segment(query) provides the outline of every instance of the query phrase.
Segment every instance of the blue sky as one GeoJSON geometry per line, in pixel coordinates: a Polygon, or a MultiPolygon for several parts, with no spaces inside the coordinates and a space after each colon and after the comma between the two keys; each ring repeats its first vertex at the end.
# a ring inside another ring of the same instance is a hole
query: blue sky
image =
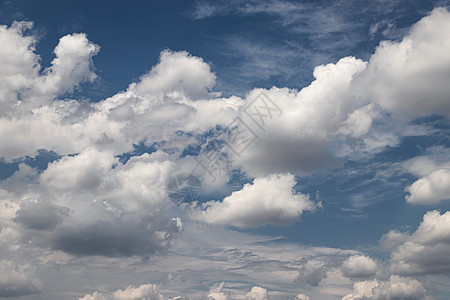
{"type": "Polygon", "coordinates": [[[450,15],[447,1],[343,1],[234,0],[224,1],[1,1],[0,12],[0,298],[23,299],[298,299],[448,299],[450,264],[450,119],[450,15]],[[189,174],[202,183],[202,193],[187,198],[190,205],[174,205],[168,184],[189,174]]]}

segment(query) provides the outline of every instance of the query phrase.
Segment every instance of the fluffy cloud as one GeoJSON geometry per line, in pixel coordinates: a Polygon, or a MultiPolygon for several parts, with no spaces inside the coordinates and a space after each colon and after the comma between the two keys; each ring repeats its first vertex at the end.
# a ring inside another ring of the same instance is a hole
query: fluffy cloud
{"type": "Polygon", "coordinates": [[[268,295],[267,290],[261,287],[255,286],[256,287],[252,287],[251,291],[246,294],[245,296],[245,300],[266,300],[268,299],[268,295]]]}
{"type": "Polygon", "coordinates": [[[2,116],[16,105],[17,97],[17,93],[21,90],[29,87],[37,75],[39,70],[38,57],[34,54],[36,39],[32,36],[23,36],[24,32],[32,27],[32,22],[14,22],[11,27],[4,26],[0,26],[0,41],[3,46],[0,53],[0,63],[3,67],[0,71],[0,109],[2,116]]]}
{"type": "Polygon", "coordinates": [[[138,84],[131,86],[137,96],[157,95],[156,96],[166,95],[171,92],[177,91],[183,93],[191,99],[196,99],[204,97],[209,98],[209,91],[215,84],[215,75],[211,73],[209,65],[200,58],[191,56],[190,54],[184,51],[176,52],[166,51],[161,52],[160,61],[149,73],[143,76],[138,84]]]}
{"type": "Polygon", "coordinates": [[[78,300],[165,300],[164,296],[160,293],[159,289],[156,285],[152,284],[144,284],[137,287],[133,286],[129,286],[124,290],[119,289],[113,292],[111,296],[107,295],[97,292],[97,291],[90,295],[86,295],[78,300]]]}
{"type": "Polygon", "coordinates": [[[450,74],[448,70],[450,66],[450,58],[448,54],[450,47],[450,37],[444,33],[450,29],[450,13],[444,8],[435,8],[429,16],[425,17],[413,26],[407,36],[400,42],[382,42],[377,48],[375,53],[370,59],[368,66],[358,79],[357,86],[364,89],[365,93],[369,92],[369,96],[373,102],[377,103],[395,116],[406,119],[411,119],[436,114],[450,115],[450,105],[448,99],[450,74]]]}
{"type": "Polygon", "coordinates": [[[375,261],[369,257],[360,255],[356,255],[350,257],[343,262],[341,269],[344,275],[348,277],[355,278],[361,278],[370,277],[375,275],[377,270],[377,265],[375,261]]]}
{"type": "Polygon", "coordinates": [[[192,217],[197,220],[210,224],[219,225],[225,225],[243,228],[252,228],[262,226],[267,224],[280,225],[286,225],[297,221],[304,211],[311,211],[315,209],[315,204],[308,198],[310,196],[294,193],[293,188],[296,183],[294,176],[290,174],[280,174],[260,178],[256,178],[252,184],[247,184],[239,191],[234,192],[229,196],[225,198],[222,202],[210,201],[204,204],[205,210],[200,212],[195,212],[192,217]]]}
{"type": "Polygon", "coordinates": [[[420,282],[414,279],[410,279],[393,275],[388,281],[381,281],[376,280],[356,282],[353,287],[353,292],[343,297],[342,300],[361,300],[365,299],[382,300],[392,300],[396,299],[400,300],[402,299],[406,300],[425,299],[426,291],[420,282]]]}
{"type": "Polygon", "coordinates": [[[310,297],[304,294],[299,294],[299,296],[298,294],[294,300],[310,300],[310,297]]]}
{"type": "Polygon", "coordinates": [[[403,275],[426,274],[433,274],[446,273],[450,272],[450,212],[446,212],[441,214],[437,211],[430,211],[425,214],[417,230],[411,234],[395,232],[390,232],[382,238],[382,243],[386,245],[391,247],[391,255],[390,260],[391,266],[391,270],[395,273],[403,275]]]}
{"type": "MultiPolygon", "coordinates": [[[[235,158],[236,163],[242,165],[244,170],[251,176],[261,176],[278,172],[307,173],[321,168],[339,165],[339,160],[336,156],[333,148],[340,134],[338,130],[346,120],[351,112],[357,108],[360,104],[349,92],[352,80],[356,74],[365,68],[366,63],[361,60],[350,57],[339,60],[336,64],[329,64],[316,67],[314,71],[315,80],[308,86],[299,91],[296,90],[273,88],[264,92],[282,112],[280,117],[265,118],[263,131],[251,120],[243,119],[246,123],[254,128],[259,137],[248,149],[235,158]]],[[[261,91],[257,89],[249,93],[248,100],[256,99],[256,102],[249,102],[247,110],[251,114],[257,114],[256,109],[261,110],[261,113],[268,114],[256,106],[262,106],[257,97],[261,91]]],[[[273,110],[274,105],[270,105],[273,110]]]]}
{"type": "Polygon", "coordinates": [[[73,156],[67,156],[50,164],[46,170],[41,174],[39,180],[42,185],[55,195],[62,196],[67,199],[77,199],[84,202],[86,197],[91,201],[102,201],[122,210],[129,211],[135,211],[142,208],[152,208],[164,201],[166,197],[166,184],[173,168],[173,164],[166,155],[159,151],[151,154],[146,153],[140,156],[134,156],[124,164],[120,163],[109,151],[100,151],[94,148],[87,148],[77,155],[73,156]]]}
{"type": "Polygon", "coordinates": [[[1,184],[4,189],[3,200],[8,209],[4,211],[3,229],[0,236],[13,238],[15,234],[21,235],[34,245],[46,248],[51,248],[75,255],[129,256],[136,255],[149,256],[167,248],[174,235],[182,230],[181,219],[168,216],[162,209],[166,199],[165,186],[172,163],[158,152],[131,158],[125,163],[113,168],[116,160],[113,156],[93,149],[88,149],[75,156],[65,157],[50,164],[40,175],[25,165],[20,165],[19,171],[1,184]],[[27,189],[22,188],[27,181],[27,189]],[[16,203],[10,202],[13,197],[16,203]]]}
{"type": "Polygon", "coordinates": [[[60,39],[58,44],[54,50],[55,58],[51,63],[52,66],[44,70],[44,74],[38,78],[37,82],[34,88],[30,93],[29,97],[32,99],[36,94],[48,97],[59,95],[70,92],[81,83],[87,81],[91,82],[97,77],[93,69],[93,64],[92,57],[97,54],[99,50],[99,46],[89,42],[85,34],[72,34],[64,36],[60,39]]]}
{"type": "Polygon", "coordinates": [[[94,148],[87,148],[77,155],[75,156],[67,156],[55,162],[51,163],[43,173],[40,178],[41,183],[45,186],[54,190],[60,190],[67,191],[72,189],[81,192],[94,190],[99,188],[105,178],[108,171],[112,169],[113,165],[118,162],[111,153],[107,152],[103,153],[94,148]]]}
{"type": "MultiPolygon", "coordinates": [[[[402,41],[382,43],[368,63],[352,57],[343,58],[336,63],[316,67],[312,84],[299,91],[285,88],[255,89],[243,99],[237,97],[219,98],[211,90],[216,82],[210,66],[201,59],[185,52],[162,51],[159,63],[124,91],[98,102],[57,99],[71,93],[83,82],[91,82],[96,78],[92,58],[100,49],[82,33],[63,36],[54,50],[55,57],[50,66],[42,71],[34,46],[37,39],[26,32],[33,24],[26,22],[13,23],[10,27],[0,26],[0,63],[5,67],[0,70],[0,141],[0,157],[10,162],[28,156],[34,157],[39,149],[53,150],[61,157],[39,173],[24,165],[10,178],[0,184],[0,248],[12,251],[25,247],[38,246],[47,250],[60,250],[78,257],[93,255],[112,257],[137,255],[147,257],[167,248],[181,228],[181,220],[167,215],[166,182],[173,172],[184,167],[192,167],[195,154],[183,156],[187,147],[200,148],[205,140],[214,142],[213,131],[227,132],[223,129],[238,113],[259,138],[239,156],[233,156],[231,167],[241,171],[255,180],[220,201],[207,201],[203,211],[194,210],[191,218],[208,224],[252,228],[268,224],[287,225],[297,221],[304,211],[313,211],[317,206],[305,195],[294,192],[295,175],[339,165],[348,152],[340,150],[357,146],[370,153],[396,143],[401,132],[393,129],[392,124],[403,126],[414,118],[435,114],[449,114],[448,98],[449,38],[445,33],[450,24],[449,13],[444,9],[437,9],[418,23],[402,41]],[[244,110],[255,108],[253,101],[263,91],[280,109],[281,114],[266,120],[261,128],[244,110]],[[158,149],[154,154],[134,155],[133,150],[138,143],[158,149]]],[[[400,274],[448,273],[448,213],[429,212],[414,234],[388,233],[383,239],[385,248],[390,249],[393,272],[400,274]]],[[[248,269],[254,270],[255,282],[263,269],[281,282],[304,281],[318,287],[337,264],[299,262],[297,258],[289,257],[287,264],[272,257],[257,263],[245,258],[253,254],[226,248],[228,258],[236,264],[224,276],[249,275],[248,269]]],[[[434,203],[448,196],[448,166],[436,165],[419,174],[420,179],[409,187],[408,201],[415,203],[434,203]]],[[[394,276],[388,281],[367,281],[356,286],[355,297],[408,298],[408,291],[422,292],[420,283],[394,276]]],[[[376,265],[369,257],[352,256],[342,266],[342,272],[349,277],[369,277],[375,273],[376,265]]],[[[19,270],[12,270],[14,281],[2,278],[6,290],[16,290],[23,294],[36,292],[35,285],[28,275],[23,277],[19,270]]],[[[162,297],[152,284],[115,291],[111,297],[162,297]]],[[[85,299],[100,299],[111,296],[96,292],[85,299]]],[[[227,297],[222,291],[211,291],[211,298],[227,297]]],[[[254,287],[249,295],[261,295],[262,288],[254,287]]],[[[231,157],[232,151],[224,147],[226,153],[231,157]]],[[[225,256],[223,248],[215,251],[225,256]]],[[[227,182],[227,173],[220,182],[227,182]]]]}
{"type": "Polygon", "coordinates": [[[77,34],[67,35],[61,38],[54,51],[56,57],[51,63],[51,67],[46,69],[40,74],[39,56],[34,53],[36,40],[33,36],[24,34],[34,25],[30,22],[15,22],[11,27],[1,26],[0,31],[0,39],[3,45],[0,55],[0,61],[3,67],[0,73],[1,82],[0,103],[3,115],[8,112],[21,111],[26,113],[26,109],[37,108],[41,104],[48,104],[55,96],[74,91],[74,87],[85,81],[92,81],[97,77],[93,71],[92,57],[98,53],[100,47],[88,41],[86,34],[77,34]]]}
{"type": "Polygon", "coordinates": [[[406,190],[410,195],[405,196],[408,203],[419,204],[424,204],[424,205],[437,203],[442,200],[450,199],[450,169],[447,168],[435,170],[423,177],[414,182],[411,186],[407,187],[406,190]]]}
{"type": "MultiPolygon", "coordinates": [[[[235,96],[225,99],[214,98],[208,91],[214,86],[215,76],[203,60],[184,52],[163,51],[158,64],[125,91],[97,103],[70,101],[52,101],[56,95],[69,92],[81,82],[94,80],[92,57],[99,51],[99,47],[88,41],[85,34],[76,34],[63,37],[55,49],[55,58],[49,68],[39,75],[38,57],[34,52],[34,38],[22,33],[32,25],[28,23],[16,23],[10,27],[2,27],[3,38],[7,43],[16,45],[21,55],[7,62],[19,66],[10,68],[6,82],[16,79],[31,86],[25,87],[20,83],[8,84],[9,93],[20,93],[21,107],[13,108],[18,102],[8,104],[17,119],[0,119],[0,138],[13,141],[0,147],[0,154],[8,160],[28,155],[33,156],[38,149],[51,149],[61,155],[78,153],[87,147],[107,148],[116,155],[131,151],[134,144],[144,142],[165,144],[181,152],[193,139],[181,138],[175,132],[184,131],[195,133],[206,131],[217,125],[227,125],[245,103],[249,104],[262,90],[256,89],[249,93],[245,102],[235,96]],[[29,132],[29,136],[20,139],[20,132],[29,132]]],[[[356,138],[369,152],[397,142],[395,132],[377,131],[374,121],[385,117],[380,111],[396,112],[401,110],[388,104],[412,101],[413,105],[397,104],[420,112],[419,116],[445,112],[442,95],[446,94],[446,80],[439,70],[446,69],[447,37],[434,28],[445,28],[448,24],[448,12],[440,8],[419,22],[401,43],[384,43],[379,47],[369,63],[350,57],[344,58],[336,63],[316,67],[314,71],[315,80],[301,91],[273,88],[264,92],[284,111],[282,118],[267,120],[263,133],[251,119],[243,120],[256,130],[259,138],[249,150],[234,158],[235,167],[241,166],[251,177],[265,176],[271,173],[288,172],[297,173],[306,172],[340,164],[337,155],[343,146],[351,146],[356,138]],[[424,91],[433,102],[420,100],[421,93],[414,92],[412,97],[403,93],[405,84],[436,69],[438,80],[421,80],[417,88],[424,86],[424,91]],[[387,68],[382,62],[394,60],[396,53],[411,55],[397,60],[396,68],[387,68]],[[400,81],[396,86],[403,91],[392,91],[387,88],[394,79],[400,81]],[[390,94],[389,98],[378,95],[379,90],[390,94]],[[416,67],[403,62],[412,60],[416,62],[416,67]],[[370,94],[358,95],[359,89],[370,94]],[[342,134],[350,139],[339,139],[342,134]]],[[[5,49],[4,58],[17,54],[5,49]]],[[[411,113],[411,118],[419,115],[411,113]]]]}
{"type": "Polygon", "coordinates": [[[437,148],[432,148],[429,155],[416,157],[405,162],[403,165],[406,170],[420,178],[404,189],[410,194],[405,197],[408,203],[426,205],[435,204],[443,200],[449,199],[450,189],[450,162],[446,161],[448,156],[448,149],[439,147],[437,148]]]}
{"type": "MultiPolygon", "coordinates": [[[[123,290],[119,289],[109,295],[95,291],[94,293],[86,295],[78,300],[167,300],[175,300],[190,299],[185,296],[179,296],[168,299],[161,293],[157,285],[151,284],[144,284],[138,287],[130,286],[123,290]]],[[[252,300],[268,300],[267,290],[261,287],[255,286],[245,295],[245,299],[252,300]]],[[[222,292],[225,283],[223,281],[218,287],[212,288],[207,297],[212,300],[227,300],[229,297],[222,292]]]]}
{"type": "Polygon", "coordinates": [[[113,300],[136,300],[140,299],[151,300],[164,300],[164,298],[160,292],[157,286],[152,284],[145,284],[138,287],[128,287],[124,290],[119,290],[115,291],[112,295],[113,300]]]}

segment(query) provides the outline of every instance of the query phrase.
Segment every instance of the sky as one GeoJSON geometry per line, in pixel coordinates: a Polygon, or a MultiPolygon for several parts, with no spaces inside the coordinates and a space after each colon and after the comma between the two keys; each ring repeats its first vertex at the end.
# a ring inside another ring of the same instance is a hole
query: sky
{"type": "Polygon", "coordinates": [[[450,1],[363,0],[317,1],[261,0],[199,1],[178,0],[156,1],[0,1],[0,299],[149,300],[277,300],[450,299],[450,1]]]}

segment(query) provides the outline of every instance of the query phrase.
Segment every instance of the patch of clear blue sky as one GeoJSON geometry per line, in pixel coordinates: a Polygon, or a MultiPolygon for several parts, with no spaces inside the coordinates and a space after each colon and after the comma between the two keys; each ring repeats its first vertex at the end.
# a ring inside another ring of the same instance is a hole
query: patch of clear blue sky
{"type": "MultiPolygon", "coordinates": [[[[87,33],[89,39],[101,46],[101,50],[94,60],[100,79],[92,85],[86,85],[74,97],[85,97],[98,101],[123,90],[158,62],[159,52],[165,49],[184,50],[202,58],[211,65],[218,78],[215,90],[230,94],[243,95],[254,87],[286,86],[299,89],[311,83],[313,67],[318,64],[336,62],[339,58],[351,55],[367,60],[381,39],[400,39],[408,28],[436,6],[449,4],[445,1],[379,1],[377,5],[372,1],[285,1],[295,5],[306,4],[312,12],[335,12],[340,22],[334,30],[328,27],[325,36],[320,33],[320,24],[326,23],[327,19],[308,26],[302,18],[289,23],[281,15],[268,12],[246,13],[239,10],[237,2],[213,1],[222,11],[210,17],[196,19],[191,16],[199,2],[183,0],[143,1],[93,1],[20,0],[0,2],[0,23],[8,25],[14,20],[29,20],[35,23],[34,33],[40,37],[36,48],[43,67],[48,66],[53,58],[52,51],[62,35],[78,32],[87,33]],[[379,23],[380,29],[370,35],[370,27],[379,23]]],[[[398,147],[388,149],[367,161],[347,163],[344,168],[300,179],[298,189],[314,196],[318,190],[325,208],[313,214],[306,214],[301,222],[288,228],[268,226],[250,232],[285,236],[290,240],[318,246],[349,247],[364,245],[374,245],[381,235],[393,228],[400,228],[405,225],[417,226],[424,212],[434,208],[406,204],[404,187],[412,183],[413,177],[407,174],[399,175],[389,183],[371,180],[376,170],[366,169],[380,167],[382,163],[394,163],[422,154],[427,147],[439,145],[449,146],[449,141],[441,136],[425,137],[405,138],[398,147]],[[358,170],[358,175],[348,175],[348,170],[358,170]]],[[[47,162],[58,158],[55,153],[41,152],[37,159],[25,159],[20,161],[44,170],[47,162]]],[[[0,163],[0,180],[8,177],[16,170],[19,162],[8,164],[0,163]]],[[[135,153],[148,152],[146,147],[137,145],[135,153]]],[[[448,204],[440,203],[441,210],[450,208],[448,204]]]]}

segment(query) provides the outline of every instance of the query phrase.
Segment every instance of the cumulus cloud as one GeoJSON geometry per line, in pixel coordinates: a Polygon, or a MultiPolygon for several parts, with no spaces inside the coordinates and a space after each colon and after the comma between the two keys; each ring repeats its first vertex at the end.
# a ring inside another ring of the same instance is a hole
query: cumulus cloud
{"type": "MultiPolygon", "coordinates": [[[[408,203],[426,205],[435,204],[443,200],[449,199],[450,189],[450,162],[446,161],[442,162],[437,162],[432,157],[437,155],[431,155],[431,157],[425,156],[416,157],[407,161],[403,164],[407,171],[420,178],[404,189],[410,194],[405,197],[408,203]]],[[[443,153],[444,158],[447,155],[443,153]]]]}
{"type": "Polygon", "coordinates": [[[74,87],[85,81],[93,81],[96,77],[93,67],[92,57],[98,53],[100,47],[88,41],[86,34],[73,34],[62,37],[54,50],[55,58],[51,63],[52,65],[41,73],[40,70],[39,57],[35,52],[36,37],[25,33],[33,27],[33,22],[14,22],[11,27],[1,26],[0,31],[0,39],[3,45],[0,55],[0,61],[4,67],[0,73],[1,82],[0,103],[2,110],[2,114],[9,113],[26,109],[36,108],[43,104],[47,104],[57,96],[65,93],[72,92],[74,87]]]}
{"type": "MultiPolygon", "coordinates": [[[[404,133],[403,129],[412,119],[437,114],[450,114],[447,98],[449,92],[447,83],[450,75],[447,71],[450,63],[447,53],[450,46],[450,40],[441,29],[450,26],[450,15],[446,9],[440,8],[434,10],[416,24],[401,42],[383,41],[377,48],[375,53],[368,62],[350,57],[343,58],[335,64],[329,64],[316,67],[314,71],[315,80],[308,86],[299,91],[287,89],[273,88],[264,92],[285,112],[281,118],[267,119],[264,132],[250,148],[234,160],[252,177],[256,177],[278,172],[309,172],[325,167],[339,166],[339,157],[361,152],[372,153],[397,144],[404,133]]],[[[248,95],[247,100],[254,99],[261,90],[256,89],[248,95]]]]}
{"type": "Polygon", "coordinates": [[[158,286],[153,284],[144,284],[137,287],[133,286],[129,286],[123,290],[119,289],[115,291],[110,295],[103,294],[96,291],[92,294],[88,294],[78,300],[165,300],[164,296],[160,293],[158,286]]]}
{"type": "Polygon", "coordinates": [[[450,168],[445,168],[443,169],[438,169],[433,171],[427,175],[421,178],[416,181],[410,186],[405,189],[409,194],[405,197],[408,203],[428,205],[426,204],[434,204],[439,202],[442,200],[446,200],[450,199],[450,168]]]}
{"type": "Polygon", "coordinates": [[[57,190],[69,190],[74,189],[80,192],[98,189],[107,173],[117,161],[110,152],[103,153],[94,148],[87,148],[77,155],[75,156],[66,156],[57,161],[50,164],[40,177],[41,183],[49,188],[57,190]]]}
{"type": "Polygon", "coordinates": [[[246,300],[266,300],[268,299],[268,295],[267,290],[261,287],[255,286],[256,287],[252,287],[251,291],[246,294],[245,297],[246,300]]]}
{"type": "Polygon", "coordinates": [[[397,117],[410,120],[416,118],[436,114],[449,116],[450,112],[450,106],[447,96],[450,92],[450,88],[447,83],[450,78],[449,68],[450,60],[448,53],[450,46],[450,37],[444,33],[450,29],[450,15],[446,8],[436,8],[427,16],[414,25],[401,42],[384,41],[377,48],[375,54],[371,57],[366,69],[358,79],[362,81],[355,83],[368,92],[370,99],[397,117]]]}
{"type": "Polygon", "coordinates": [[[315,205],[309,198],[309,196],[293,192],[293,188],[296,183],[294,176],[290,174],[279,174],[260,178],[256,178],[252,184],[246,184],[241,190],[234,192],[229,196],[225,198],[222,202],[210,201],[204,204],[205,210],[193,212],[192,218],[209,224],[234,226],[241,228],[252,228],[262,226],[267,224],[280,225],[286,225],[297,221],[304,211],[311,211],[315,209],[315,205]]]}
{"type": "Polygon", "coordinates": [[[39,57],[34,53],[36,40],[34,36],[28,35],[24,35],[26,31],[32,28],[33,22],[15,22],[9,27],[4,25],[0,26],[0,41],[3,46],[0,53],[0,62],[3,67],[0,72],[0,107],[1,115],[5,115],[17,104],[18,94],[21,90],[28,89],[38,75],[39,69],[39,57]]]}
{"type": "Polygon", "coordinates": [[[93,64],[92,57],[99,52],[99,46],[88,41],[86,34],[79,33],[67,35],[61,38],[54,50],[55,58],[51,63],[51,67],[44,70],[44,74],[38,78],[35,89],[30,92],[30,98],[34,98],[36,92],[39,95],[43,94],[46,98],[70,92],[81,83],[87,81],[92,82],[97,76],[93,70],[93,64]]]}
{"type": "Polygon", "coordinates": [[[157,286],[152,284],[145,284],[138,287],[134,287],[130,286],[123,290],[118,290],[112,293],[112,298],[115,300],[136,300],[140,299],[153,300],[164,300],[164,298],[160,292],[157,286]]]}
{"type": "Polygon", "coordinates": [[[381,281],[376,280],[356,282],[353,287],[353,292],[343,297],[342,300],[359,300],[368,299],[387,300],[402,299],[406,300],[425,299],[426,295],[426,291],[420,282],[414,279],[410,279],[393,275],[386,281],[381,281]]]}
{"type": "MultiPolygon", "coordinates": [[[[282,89],[274,87],[264,92],[284,112],[279,118],[265,119],[264,133],[257,132],[261,134],[258,139],[250,148],[235,159],[250,176],[261,176],[278,172],[308,173],[326,167],[339,166],[339,160],[336,156],[333,148],[339,134],[338,129],[347,118],[350,113],[361,104],[348,92],[353,78],[359,72],[365,68],[366,63],[361,60],[351,57],[347,57],[340,60],[335,64],[329,64],[316,67],[314,71],[315,80],[308,86],[299,91],[286,88],[282,89]]],[[[247,99],[256,99],[261,90],[256,89],[250,93],[247,99]]],[[[253,105],[249,105],[248,111],[255,114],[253,105]]],[[[249,119],[248,126],[256,126],[249,119]]]]}
{"type": "Polygon", "coordinates": [[[299,296],[298,294],[294,300],[310,300],[310,297],[304,294],[299,294],[299,296]]]}
{"type": "Polygon", "coordinates": [[[427,274],[435,274],[446,273],[450,271],[450,238],[450,212],[446,212],[441,214],[437,211],[429,211],[424,216],[422,221],[416,231],[411,234],[403,233],[392,231],[386,234],[381,240],[391,251],[390,260],[392,272],[402,275],[427,274]]]}
{"type": "Polygon", "coordinates": [[[172,163],[158,152],[134,157],[125,163],[113,168],[117,161],[112,155],[90,148],[77,155],[65,157],[50,164],[40,175],[25,165],[20,165],[19,171],[2,183],[5,204],[10,205],[11,197],[18,203],[4,211],[5,217],[3,224],[7,230],[2,230],[2,236],[9,230],[25,237],[35,246],[60,250],[75,255],[130,256],[136,255],[149,256],[168,248],[170,242],[176,234],[182,230],[181,219],[168,216],[160,209],[166,199],[165,186],[172,163]],[[22,188],[29,181],[27,190],[22,188]]]}
{"type": "Polygon", "coordinates": [[[111,300],[108,297],[96,291],[90,295],[89,294],[84,296],[84,297],[78,299],[81,300],[111,300]]]}
{"type": "MultiPolygon", "coordinates": [[[[162,51],[159,63],[126,90],[97,103],[70,101],[53,101],[54,95],[69,92],[81,82],[94,80],[95,76],[91,57],[99,51],[99,47],[88,41],[85,34],[76,34],[63,37],[55,49],[56,59],[41,75],[35,67],[39,57],[34,53],[34,37],[23,36],[23,31],[32,25],[25,23],[18,23],[10,27],[3,27],[4,38],[12,40],[10,44],[16,43],[22,54],[14,63],[25,66],[17,69],[11,78],[32,76],[33,80],[24,80],[33,86],[24,88],[19,83],[10,85],[11,93],[21,93],[22,107],[13,109],[12,113],[27,112],[27,118],[0,119],[0,138],[14,142],[0,145],[0,154],[8,160],[28,155],[33,156],[38,149],[50,149],[61,155],[80,153],[84,148],[94,146],[100,149],[109,149],[113,154],[118,155],[132,150],[135,143],[146,142],[176,144],[176,150],[181,151],[194,140],[181,138],[176,132],[185,131],[197,134],[220,125],[228,124],[245,103],[250,103],[261,90],[257,89],[250,92],[244,101],[237,97],[220,99],[209,93],[215,82],[215,77],[208,64],[201,59],[184,52],[162,51]],[[17,138],[19,133],[30,132],[28,138],[17,138]],[[30,108],[38,102],[41,107],[31,112],[30,108]]],[[[387,104],[416,99],[420,93],[414,92],[415,97],[402,96],[380,97],[376,91],[392,92],[385,86],[392,86],[390,77],[379,72],[395,72],[379,63],[391,59],[397,53],[407,53],[412,56],[397,61],[417,60],[417,67],[399,65],[396,70],[407,70],[394,76],[401,81],[397,86],[401,88],[401,84],[437,68],[436,74],[445,69],[446,37],[437,30],[432,34],[434,28],[444,28],[448,22],[448,13],[443,9],[437,9],[417,24],[402,43],[382,43],[369,63],[350,57],[343,58],[336,63],[316,67],[314,71],[315,80],[307,87],[299,91],[275,88],[264,91],[284,111],[283,118],[270,120],[257,142],[239,157],[234,158],[235,167],[241,166],[250,177],[266,176],[271,173],[288,172],[297,173],[314,171],[320,168],[339,165],[339,152],[340,135],[349,136],[348,144],[355,139],[360,139],[367,152],[397,143],[396,132],[374,129],[374,120],[387,117],[379,111],[384,109],[390,113],[400,110],[387,104]],[[436,61],[431,64],[424,64],[429,55],[436,61]],[[360,90],[372,93],[361,95],[354,92],[360,90]],[[437,54],[426,49],[439,49],[437,54]],[[395,97],[396,101],[384,100],[395,97]],[[397,50],[407,47],[408,51],[397,50]],[[371,82],[378,82],[373,88],[371,82]],[[421,43],[426,38],[427,43],[421,43]]],[[[414,100],[418,105],[406,105],[410,110],[415,106],[421,115],[446,112],[439,103],[443,101],[439,95],[446,93],[445,75],[440,74],[438,80],[423,80],[420,86],[426,85],[427,96],[435,102],[414,100]],[[436,95],[428,93],[431,85],[436,95]]],[[[249,126],[256,126],[251,120],[246,119],[249,126]]]]}
{"type": "Polygon", "coordinates": [[[145,95],[154,95],[159,96],[176,91],[181,92],[192,99],[198,99],[204,97],[209,98],[209,92],[215,84],[215,75],[211,73],[210,66],[206,63],[201,58],[192,56],[185,51],[173,52],[165,49],[160,56],[160,61],[157,65],[153,67],[151,71],[140,79],[139,83],[131,87],[138,96],[145,95]]]}
{"type": "Polygon", "coordinates": [[[361,278],[370,277],[375,275],[377,270],[377,265],[375,261],[369,257],[361,255],[354,255],[345,260],[342,265],[341,269],[344,275],[351,278],[361,278]]]}

